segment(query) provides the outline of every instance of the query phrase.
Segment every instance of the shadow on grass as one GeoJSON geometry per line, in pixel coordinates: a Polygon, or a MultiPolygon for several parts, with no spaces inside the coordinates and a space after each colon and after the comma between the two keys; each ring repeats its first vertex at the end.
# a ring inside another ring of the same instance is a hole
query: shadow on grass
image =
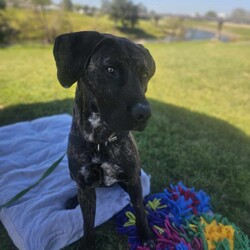
{"type": "Polygon", "coordinates": [[[56,114],[67,113],[71,114],[72,112],[73,103],[73,99],[67,99],[63,100],[53,101],[47,103],[43,103],[21,104],[13,106],[10,106],[6,108],[0,109],[0,126],[9,124],[22,121],[26,121],[30,120],[44,116],[47,116],[56,114]]]}
{"type": "Polygon", "coordinates": [[[138,28],[128,28],[116,27],[116,29],[134,39],[155,39],[157,38],[153,35],[146,32],[145,31],[145,30],[138,28]]]}
{"type": "MultiPolygon", "coordinates": [[[[250,188],[249,184],[250,178],[249,168],[250,162],[250,138],[240,130],[234,127],[226,122],[206,115],[193,112],[186,109],[163,103],[154,100],[150,100],[153,110],[153,116],[148,125],[147,129],[141,133],[134,133],[138,144],[144,169],[151,174],[152,192],[161,192],[170,182],[175,183],[181,180],[187,186],[205,190],[211,197],[212,205],[215,211],[229,218],[229,220],[241,227],[245,233],[250,234],[249,224],[250,225],[249,213],[250,209],[250,188]]],[[[73,102],[73,98],[45,103],[37,103],[24,105],[12,106],[0,110],[0,121],[1,125],[32,119],[44,116],[62,113],[71,113],[73,102]]],[[[101,236],[98,240],[102,246],[100,249],[125,249],[124,239],[117,237],[114,231],[114,224],[110,222],[100,227],[97,230],[101,236]]],[[[13,249],[12,244],[2,226],[1,225],[0,230],[1,249],[13,249]]],[[[77,249],[77,243],[65,249],[77,249]]]]}

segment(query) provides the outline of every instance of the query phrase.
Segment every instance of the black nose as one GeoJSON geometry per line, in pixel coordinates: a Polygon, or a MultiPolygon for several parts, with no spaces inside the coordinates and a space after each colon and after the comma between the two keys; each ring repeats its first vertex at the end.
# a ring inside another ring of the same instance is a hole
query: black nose
{"type": "Polygon", "coordinates": [[[148,120],[152,113],[151,112],[150,106],[147,104],[143,104],[139,103],[135,105],[132,109],[132,114],[133,118],[137,121],[135,122],[141,123],[146,122],[148,120]]]}

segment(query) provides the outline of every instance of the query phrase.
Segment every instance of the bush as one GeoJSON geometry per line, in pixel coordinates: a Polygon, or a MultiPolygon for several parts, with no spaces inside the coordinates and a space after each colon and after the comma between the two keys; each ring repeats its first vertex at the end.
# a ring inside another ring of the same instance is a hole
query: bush
{"type": "Polygon", "coordinates": [[[2,12],[0,12],[0,44],[8,44],[17,39],[18,31],[10,26],[10,25],[7,18],[6,18],[2,12]]]}

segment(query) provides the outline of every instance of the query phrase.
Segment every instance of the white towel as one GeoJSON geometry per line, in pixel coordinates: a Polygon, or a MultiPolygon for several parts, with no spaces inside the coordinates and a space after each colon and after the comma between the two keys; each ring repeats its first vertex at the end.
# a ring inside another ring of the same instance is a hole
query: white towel
{"type": "MultiPolygon", "coordinates": [[[[54,172],[33,189],[8,208],[3,208],[0,212],[0,219],[8,232],[15,245],[21,250],[57,250],[70,244],[83,236],[82,221],[81,211],[79,206],[72,210],[65,210],[64,205],[68,198],[73,197],[76,193],[76,185],[70,178],[66,155],[63,160],[54,172]]],[[[71,123],[71,116],[66,114],[40,118],[29,122],[22,122],[7,126],[0,127],[0,205],[6,202],[19,192],[34,183],[50,165],[66,152],[68,136],[71,123]]],[[[97,188],[97,204],[95,225],[97,226],[105,222],[129,203],[129,197],[118,185],[108,188],[97,188]]],[[[150,178],[142,170],[142,183],[144,196],[150,192],[150,178]]]]}

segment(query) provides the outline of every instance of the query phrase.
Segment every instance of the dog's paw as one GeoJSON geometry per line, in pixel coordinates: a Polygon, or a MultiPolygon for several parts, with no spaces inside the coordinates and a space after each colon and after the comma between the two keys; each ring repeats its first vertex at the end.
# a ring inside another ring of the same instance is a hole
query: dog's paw
{"type": "Polygon", "coordinates": [[[94,163],[90,164],[81,168],[81,170],[78,174],[77,179],[78,179],[80,183],[79,184],[84,186],[88,186],[95,187],[101,185],[103,182],[103,169],[101,168],[101,164],[92,164],[94,163]]]}
{"type": "Polygon", "coordinates": [[[155,250],[156,249],[156,245],[155,240],[150,239],[150,240],[145,241],[143,242],[143,246],[149,248],[151,250],[155,250]]]}

